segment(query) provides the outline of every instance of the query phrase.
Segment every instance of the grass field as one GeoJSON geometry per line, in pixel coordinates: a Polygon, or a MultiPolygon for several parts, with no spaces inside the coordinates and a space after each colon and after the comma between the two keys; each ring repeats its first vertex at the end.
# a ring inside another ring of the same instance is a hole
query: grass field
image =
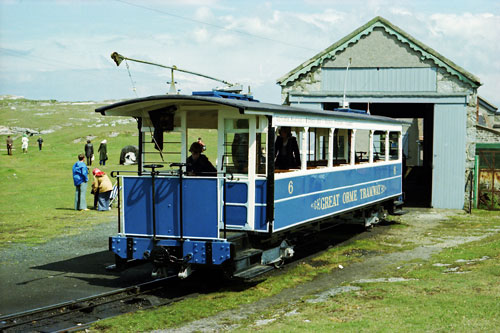
{"type": "MultiPolygon", "coordinates": [[[[105,104],[60,102],[54,101],[35,101],[23,99],[2,99],[0,103],[0,126],[26,128],[39,132],[46,133],[41,135],[44,140],[42,152],[38,150],[37,135],[30,137],[28,153],[24,155],[21,149],[21,133],[13,134],[14,148],[12,157],[7,154],[5,141],[8,135],[0,135],[0,182],[3,192],[0,198],[0,247],[19,242],[30,244],[40,243],[60,235],[82,232],[91,225],[108,221],[116,216],[116,209],[109,212],[98,212],[94,211],[80,212],[74,210],[74,187],[72,177],[72,166],[77,160],[78,154],[83,153],[87,137],[92,140],[96,157],[92,167],[98,167],[108,173],[115,170],[137,170],[137,166],[119,166],[119,158],[121,150],[125,145],[138,145],[137,126],[136,121],[128,117],[105,117],[95,112],[96,108],[105,104]],[[97,151],[99,144],[105,138],[107,142],[109,160],[105,167],[99,167],[97,151]]],[[[211,160],[215,162],[217,133],[214,129],[189,132],[188,142],[196,141],[201,136],[208,148],[206,154],[211,160]]],[[[93,201],[89,184],[87,194],[87,205],[92,207],[93,201]]],[[[160,162],[160,156],[155,159],[160,162]]]]}
{"type": "MultiPolygon", "coordinates": [[[[91,137],[96,154],[101,140],[108,139],[108,164],[102,168],[106,173],[114,170],[135,169],[135,166],[119,166],[120,150],[127,145],[137,145],[136,124],[128,119],[113,117],[104,117],[93,110],[100,105],[80,103],[60,103],[52,101],[33,101],[18,99],[18,100],[0,100],[0,125],[8,127],[18,127],[51,132],[42,136],[44,142],[42,151],[38,151],[37,136],[31,136],[27,155],[21,152],[21,134],[11,135],[14,139],[14,151],[12,156],[8,156],[5,143],[6,135],[1,136],[2,144],[0,152],[0,179],[3,193],[0,197],[0,247],[12,242],[21,242],[29,244],[44,242],[55,236],[77,232],[95,223],[101,223],[116,215],[116,211],[108,212],[98,212],[94,211],[82,212],[74,211],[74,187],[72,177],[72,166],[77,160],[77,155],[83,151],[87,136],[91,137]]],[[[93,197],[88,188],[87,205],[93,205],[93,197]]]]}
{"type": "Polygon", "coordinates": [[[344,282],[340,287],[354,287],[352,291],[325,298],[322,302],[307,302],[315,295],[307,295],[292,302],[276,301],[267,307],[263,307],[249,315],[242,315],[251,304],[280,294],[294,293],[294,289],[304,284],[312,283],[322,275],[335,274],[339,269],[339,264],[345,267],[364,260],[358,253],[372,253],[385,254],[405,251],[412,248],[404,238],[415,232],[412,228],[404,223],[393,225],[389,233],[330,249],[310,262],[303,262],[280,274],[275,274],[248,288],[233,288],[196,297],[150,311],[142,311],[102,321],[93,326],[95,330],[106,332],[145,331],[178,327],[193,321],[215,316],[223,311],[232,310],[238,313],[238,318],[224,317],[214,320],[237,331],[292,332],[328,332],[332,331],[351,332],[442,332],[446,331],[463,332],[496,332],[500,323],[500,239],[500,217],[493,212],[474,211],[474,216],[454,216],[426,231],[424,235],[435,241],[468,235],[483,235],[491,230],[497,230],[491,236],[464,245],[448,248],[426,260],[421,259],[387,263],[387,267],[371,283],[357,282],[344,282]],[[389,279],[401,282],[381,282],[389,279]]]}

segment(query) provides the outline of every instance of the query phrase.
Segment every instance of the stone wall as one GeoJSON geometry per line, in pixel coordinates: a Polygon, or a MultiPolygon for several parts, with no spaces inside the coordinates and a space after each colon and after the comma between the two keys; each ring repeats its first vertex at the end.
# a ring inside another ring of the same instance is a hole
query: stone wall
{"type": "Polygon", "coordinates": [[[287,101],[288,94],[292,91],[296,92],[305,93],[319,91],[321,90],[321,67],[317,67],[303,75],[298,79],[292,82],[287,84],[286,86],[282,86],[281,93],[281,98],[282,104],[289,104],[287,101]]]}
{"type": "Polygon", "coordinates": [[[475,127],[477,128],[476,135],[476,142],[479,143],[500,143],[500,130],[490,129],[479,125],[475,127]]]}

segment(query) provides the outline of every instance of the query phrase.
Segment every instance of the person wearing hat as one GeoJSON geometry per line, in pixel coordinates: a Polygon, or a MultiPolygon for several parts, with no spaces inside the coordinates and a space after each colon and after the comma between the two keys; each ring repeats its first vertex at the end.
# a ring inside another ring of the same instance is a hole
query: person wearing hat
{"type": "MultiPolygon", "coordinates": [[[[109,205],[110,207],[110,199],[113,186],[109,178],[106,173],[102,171],[97,168],[95,168],[92,173],[93,173],[94,179],[92,186],[92,192],[97,199],[97,211],[106,211],[110,210],[109,205]]],[[[94,203],[95,206],[95,200],[94,203]]]]}
{"type": "Polygon", "coordinates": [[[190,147],[189,151],[191,152],[191,156],[187,157],[187,171],[188,175],[203,176],[216,176],[217,170],[211,163],[206,156],[202,154],[203,148],[202,144],[198,142],[193,142],[190,147]]]}

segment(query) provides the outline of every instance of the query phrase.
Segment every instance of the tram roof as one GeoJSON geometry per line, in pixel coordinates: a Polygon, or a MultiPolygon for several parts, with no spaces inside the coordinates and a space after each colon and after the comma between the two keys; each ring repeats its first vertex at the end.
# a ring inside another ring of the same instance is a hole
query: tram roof
{"type": "Polygon", "coordinates": [[[103,115],[116,116],[141,116],[143,111],[150,111],[172,105],[177,105],[185,107],[194,106],[198,107],[202,106],[212,107],[218,105],[236,108],[242,114],[278,115],[282,116],[287,115],[310,115],[350,119],[366,120],[401,124],[399,120],[387,117],[339,111],[318,110],[309,108],[274,104],[249,101],[225,98],[185,95],[156,95],[123,101],[100,107],[95,110],[103,115]]]}

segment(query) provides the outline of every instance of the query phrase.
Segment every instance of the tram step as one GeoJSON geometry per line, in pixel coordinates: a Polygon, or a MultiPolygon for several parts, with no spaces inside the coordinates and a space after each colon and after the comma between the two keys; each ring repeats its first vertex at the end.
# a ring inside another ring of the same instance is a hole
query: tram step
{"type": "Polygon", "coordinates": [[[394,206],[399,207],[397,206],[401,206],[405,203],[402,201],[395,201],[394,204],[394,206]]]}
{"type": "Polygon", "coordinates": [[[408,213],[409,212],[401,209],[397,209],[391,214],[394,215],[399,216],[404,215],[408,213]]]}
{"type": "Polygon", "coordinates": [[[244,249],[249,247],[249,242],[247,233],[243,232],[228,232],[227,237],[227,241],[233,244],[236,252],[237,253],[243,250],[244,249]]]}
{"type": "Polygon", "coordinates": [[[236,253],[234,260],[234,267],[236,272],[238,272],[246,270],[250,267],[256,264],[260,264],[263,251],[258,249],[251,248],[236,253]]]}
{"type": "Polygon", "coordinates": [[[243,271],[235,273],[234,276],[235,278],[246,279],[250,279],[257,276],[274,269],[274,267],[265,265],[255,265],[243,271]]]}

